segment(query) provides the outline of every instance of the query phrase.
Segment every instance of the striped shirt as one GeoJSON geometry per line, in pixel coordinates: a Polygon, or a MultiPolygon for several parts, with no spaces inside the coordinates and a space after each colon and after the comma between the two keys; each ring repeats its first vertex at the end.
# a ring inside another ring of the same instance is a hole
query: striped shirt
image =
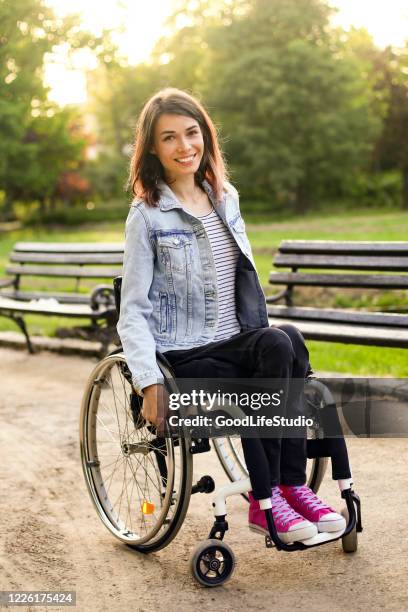
{"type": "Polygon", "coordinates": [[[203,216],[197,216],[203,224],[210,242],[215,265],[218,296],[218,324],[213,341],[224,340],[241,331],[236,315],[235,284],[235,277],[237,262],[239,255],[239,248],[234,239],[214,208],[211,212],[203,216]]]}

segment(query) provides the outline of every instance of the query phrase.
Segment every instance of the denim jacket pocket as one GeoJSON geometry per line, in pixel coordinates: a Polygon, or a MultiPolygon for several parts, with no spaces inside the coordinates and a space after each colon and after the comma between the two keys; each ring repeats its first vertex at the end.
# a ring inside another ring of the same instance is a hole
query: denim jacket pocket
{"type": "Polygon", "coordinates": [[[177,232],[167,232],[157,236],[157,245],[158,253],[165,265],[169,265],[172,271],[186,273],[187,266],[190,264],[191,256],[192,234],[189,234],[177,232]]]}

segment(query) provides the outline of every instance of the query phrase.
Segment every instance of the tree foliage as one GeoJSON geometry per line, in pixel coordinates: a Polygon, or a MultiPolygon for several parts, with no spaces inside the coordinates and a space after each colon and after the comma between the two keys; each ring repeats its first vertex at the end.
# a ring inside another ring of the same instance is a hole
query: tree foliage
{"type": "Polygon", "coordinates": [[[2,216],[6,218],[12,216],[12,207],[15,200],[20,199],[25,201],[38,200],[44,203],[53,196],[60,172],[68,166],[77,164],[82,159],[83,140],[74,133],[72,112],[59,109],[47,100],[47,91],[43,83],[43,63],[45,53],[50,52],[57,43],[69,41],[76,48],[86,40],[86,35],[78,30],[77,24],[73,18],[63,21],[56,18],[43,0],[0,0],[0,22],[1,26],[0,49],[0,121],[1,127],[0,150],[0,187],[4,193],[2,216]]]}
{"type": "Polygon", "coordinates": [[[388,104],[387,112],[385,117],[384,128],[375,150],[375,162],[379,169],[387,170],[398,168],[402,175],[402,197],[404,209],[408,209],[408,45],[397,52],[389,48],[385,49],[382,54],[381,72],[383,89],[386,91],[388,104]]]}
{"type": "Polygon", "coordinates": [[[192,3],[187,0],[181,0],[168,23],[169,34],[157,43],[153,56],[155,80],[150,83],[150,95],[160,86],[172,85],[199,95],[220,127],[220,134],[235,181],[244,197],[269,202],[272,209],[292,203],[297,210],[303,210],[320,198],[347,193],[354,176],[368,165],[373,145],[381,129],[381,111],[376,99],[374,84],[365,78],[365,63],[357,54],[348,53],[340,34],[331,27],[329,21],[331,10],[322,0],[240,0],[220,1],[202,0],[192,3]]]}
{"type": "MultiPolygon", "coordinates": [[[[228,26],[221,20],[205,30],[206,58],[197,63],[195,88],[201,91],[208,106],[215,110],[225,141],[225,147],[235,179],[243,194],[249,198],[270,201],[272,206],[286,205],[289,201],[302,210],[319,197],[344,191],[350,181],[350,175],[367,163],[372,146],[381,126],[381,118],[374,112],[372,87],[363,79],[361,62],[345,53],[341,42],[329,25],[330,8],[318,0],[254,0],[250,3],[231,3],[228,26]]],[[[168,54],[174,41],[199,35],[201,25],[199,21],[180,32],[168,44],[168,54]]],[[[188,51],[180,56],[173,47],[174,62],[181,66],[188,51]]]]}
{"type": "Polygon", "coordinates": [[[391,182],[380,173],[391,171],[393,188],[395,173],[401,173],[405,205],[408,209],[408,50],[378,49],[364,29],[346,32],[332,26],[330,19],[333,10],[325,0],[177,0],[165,34],[157,43],[149,61],[131,67],[120,53],[109,30],[94,38],[83,32],[75,18],[57,20],[43,0],[0,0],[0,124],[0,188],[5,193],[3,215],[9,214],[14,199],[35,199],[45,206],[62,197],[69,201],[88,194],[104,199],[123,194],[136,119],[145,101],[159,89],[170,85],[191,92],[202,100],[216,123],[234,182],[245,201],[261,201],[271,210],[291,207],[299,213],[317,203],[340,197],[376,197],[376,191],[389,188],[391,182]],[[89,45],[97,56],[98,68],[88,74],[89,103],[85,111],[96,119],[97,159],[84,163],[83,150],[86,138],[73,110],[61,110],[49,102],[43,83],[43,56],[61,42],[73,48],[89,45]]]}

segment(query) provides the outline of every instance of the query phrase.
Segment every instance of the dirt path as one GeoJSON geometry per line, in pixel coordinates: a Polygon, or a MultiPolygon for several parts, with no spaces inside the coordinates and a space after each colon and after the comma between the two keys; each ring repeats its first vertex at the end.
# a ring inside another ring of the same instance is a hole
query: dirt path
{"type": "MultiPolygon", "coordinates": [[[[0,499],[0,590],[77,590],[77,611],[113,611],[125,609],[140,612],[184,610],[188,611],[267,610],[325,612],[372,610],[402,611],[408,609],[408,546],[407,439],[350,440],[349,445],[357,491],[363,500],[364,533],[360,536],[358,553],[346,556],[338,543],[301,553],[289,554],[266,549],[262,538],[247,531],[245,502],[234,497],[229,504],[230,529],[226,539],[237,555],[237,567],[230,582],[216,590],[198,587],[189,574],[188,558],[196,543],[206,537],[212,522],[210,496],[193,496],[185,524],[173,544],[160,552],[145,556],[125,548],[110,535],[97,517],[85,488],[79,459],[78,438],[78,412],[84,384],[93,364],[90,360],[41,353],[34,356],[2,349],[0,355],[2,391],[0,401],[0,477],[2,493],[0,499]]],[[[213,453],[199,456],[194,464],[197,477],[210,472],[218,485],[226,481],[213,453]]],[[[340,507],[337,486],[327,478],[321,489],[327,500],[340,507]]]]}

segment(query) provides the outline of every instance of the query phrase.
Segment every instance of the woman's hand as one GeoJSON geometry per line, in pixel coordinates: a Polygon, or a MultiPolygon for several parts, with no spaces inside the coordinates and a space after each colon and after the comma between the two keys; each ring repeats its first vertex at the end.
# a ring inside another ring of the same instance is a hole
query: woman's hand
{"type": "Polygon", "coordinates": [[[143,391],[143,404],[141,413],[144,419],[155,425],[159,431],[160,430],[167,415],[169,403],[169,396],[164,385],[159,384],[155,384],[144,388],[143,391]]]}

